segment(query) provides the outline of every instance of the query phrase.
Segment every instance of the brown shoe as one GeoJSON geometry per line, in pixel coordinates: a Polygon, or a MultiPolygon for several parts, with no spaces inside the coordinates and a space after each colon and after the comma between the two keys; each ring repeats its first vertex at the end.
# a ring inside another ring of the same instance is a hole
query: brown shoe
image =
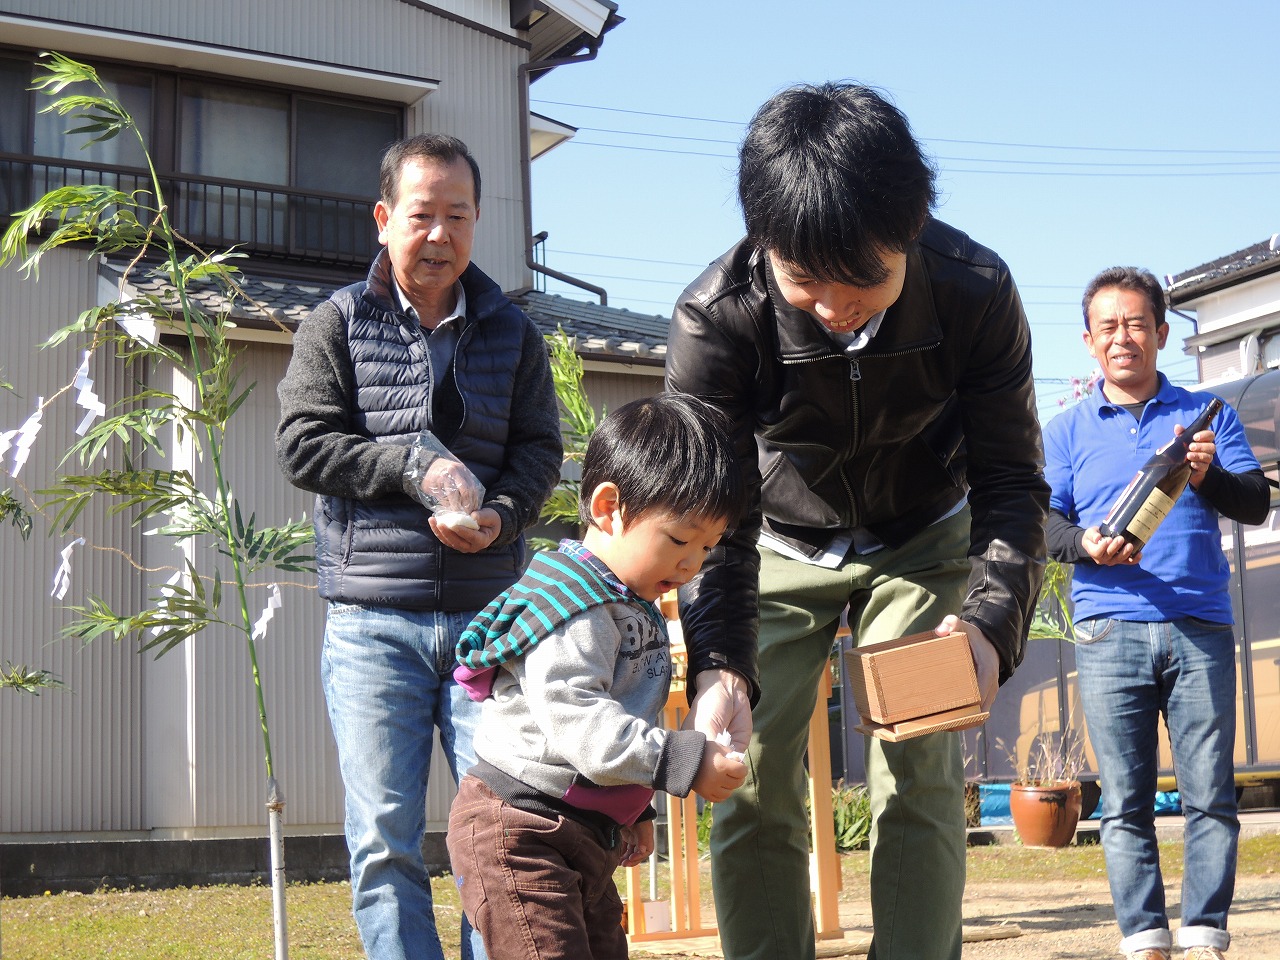
{"type": "Polygon", "coordinates": [[[1184,954],[1184,960],[1226,960],[1223,950],[1215,947],[1205,946],[1188,947],[1184,954]]]}
{"type": "Polygon", "coordinates": [[[1169,951],[1159,948],[1148,948],[1132,952],[1126,953],[1126,960],[1170,960],[1170,955],[1169,951]]]}

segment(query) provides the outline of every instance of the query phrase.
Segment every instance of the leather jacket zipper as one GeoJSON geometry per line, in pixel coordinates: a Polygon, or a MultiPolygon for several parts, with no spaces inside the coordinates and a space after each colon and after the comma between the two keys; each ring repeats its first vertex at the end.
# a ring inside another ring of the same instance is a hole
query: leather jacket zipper
{"type": "Polygon", "coordinates": [[[851,408],[849,437],[844,456],[844,463],[840,470],[840,476],[851,506],[852,527],[859,526],[862,512],[856,493],[848,479],[845,467],[852,459],[857,445],[856,441],[859,431],[860,411],[858,385],[862,377],[859,361],[856,357],[849,357],[849,366],[850,396],[851,408]]]}
{"type": "MultiPolygon", "coordinates": [[[[849,373],[851,409],[849,442],[846,447],[844,463],[840,471],[841,480],[849,499],[852,509],[853,526],[860,526],[862,511],[856,492],[848,479],[846,467],[852,459],[857,446],[856,440],[859,434],[860,422],[859,384],[863,376],[857,356],[847,358],[850,368],[849,373]]],[[[876,358],[901,356],[933,348],[938,344],[935,343],[889,353],[876,354],[876,358]]]]}

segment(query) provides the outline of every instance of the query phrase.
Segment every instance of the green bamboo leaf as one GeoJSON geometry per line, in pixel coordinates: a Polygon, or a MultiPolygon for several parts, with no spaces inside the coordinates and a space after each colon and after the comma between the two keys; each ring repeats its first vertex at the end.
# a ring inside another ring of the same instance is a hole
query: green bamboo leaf
{"type": "Polygon", "coordinates": [[[247,400],[257,385],[256,381],[232,399],[226,408],[225,419],[230,419],[239,409],[245,400],[247,400]]]}
{"type": "Polygon", "coordinates": [[[13,496],[11,488],[0,493],[0,522],[9,522],[17,531],[24,541],[29,539],[32,527],[32,519],[31,515],[17,498],[13,496]]]}
{"type": "Polygon", "coordinates": [[[42,689],[61,688],[65,686],[58,677],[47,670],[34,668],[6,660],[0,667],[0,689],[11,689],[39,696],[42,689]]]}
{"type": "MultiPolygon", "coordinates": [[[[151,186],[128,194],[105,185],[67,186],[51,191],[14,217],[0,241],[0,263],[15,261],[29,274],[37,272],[43,253],[69,243],[96,254],[136,250],[134,264],[159,261],[160,267],[136,267],[150,279],[165,277],[160,293],[133,290],[130,300],[92,308],[48,339],[49,347],[86,339],[94,352],[110,348],[137,381],[68,451],[84,465],[77,471],[61,471],[53,489],[43,492],[56,523],[70,528],[93,502],[109,516],[127,512],[135,524],[147,522],[147,533],[210,544],[234,559],[234,577],[224,581],[216,564],[208,578],[201,579],[193,561],[185,561],[182,580],[158,589],[139,613],[117,611],[95,596],[76,609],[67,633],[83,640],[134,637],[141,648],[161,656],[216,623],[226,589],[234,594],[239,629],[252,642],[245,602],[245,571],[264,566],[290,570],[310,569],[313,533],[307,521],[260,528],[256,514],[235,501],[224,471],[225,439],[231,417],[243,413],[245,401],[256,385],[241,388],[237,345],[227,337],[234,324],[230,316],[203,312],[199,302],[205,290],[215,289],[232,301],[244,295],[236,285],[238,250],[204,254],[174,232],[149,153],[151,186]],[[135,468],[165,456],[175,434],[184,451],[200,459],[202,492],[188,471],[135,468]],[[127,319],[146,319],[179,336],[154,345],[133,338],[118,324],[127,319]],[[188,402],[146,384],[177,379],[191,384],[196,399],[188,402]]],[[[45,111],[66,118],[75,135],[93,143],[136,127],[123,106],[104,89],[94,69],[57,54],[46,54],[33,87],[52,98],[45,111]]],[[[259,680],[255,675],[267,773],[272,775],[271,751],[259,680]]]]}
{"type": "Polygon", "coordinates": [[[54,95],[58,94],[70,84],[80,82],[87,82],[100,87],[98,75],[93,68],[56,52],[45,51],[40,54],[45,73],[34,78],[31,89],[54,95]]]}
{"type": "Polygon", "coordinates": [[[74,525],[76,520],[92,500],[92,494],[86,493],[78,495],[69,494],[56,499],[52,502],[57,507],[52,522],[55,528],[64,533],[69,531],[74,525]]]}
{"type": "Polygon", "coordinates": [[[127,637],[134,629],[134,618],[126,615],[116,614],[106,602],[96,595],[92,595],[88,598],[86,606],[72,606],[65,608],[76,616],[63,628],[62,633],[64,637],[80,640],[82,644],[86,645],[104,635],[109,635],[112,640],[119,641],[127,637]]]}

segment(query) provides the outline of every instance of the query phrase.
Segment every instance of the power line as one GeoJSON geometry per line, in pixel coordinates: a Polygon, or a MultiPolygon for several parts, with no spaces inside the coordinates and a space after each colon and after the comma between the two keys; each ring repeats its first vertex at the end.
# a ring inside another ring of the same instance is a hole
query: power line
{"type": "MultiPolygon", "coordinates": [[[[1265,165],[1270,166],[1280,165],[1280,152],[1267,152],[1267,156],[1274,156],[1278,159],[1228,161],[1224,160],[1166,161],[1068,161],[937,155],[934,160],[954,163],[963,162],[996,163],[1026,165],[1084,167],[1236,167],[1265,165]]],[[[579,130],[613,135],[693,142],[731,145],[736,146],[738,142],[721,139],[582,126],[579,130]]],[[[992,142],[991,146],[1009,146],[992,142]]],[[[1044,149],[1067,149],[1054,147],[1044,149]]],[[[594,143],[590,145],[606,145],[594,143]]]]}
{"type": "MultiPolygon", "coordinates": [[[[1229,171],[1215,170],[1199,172],[1148,172],[1118,173],[1105,170],[1093,171],[1069,171],[1054,169],[1024,170],[990,169],[967,169],[943,168],[943,173],[958,173],[1074,177],[1178,177],[1273,176],[1280,175],[1280,165],[1274,170],[1235,170],[1229,171]]],[[[594,147],[619,150],[731,160],[736,159],[735,155],[691,150],[682,150],[581,140],[575,138],[568,141],[570,147],[594,147]]],[[[1060,162],[1004,160],[996,158],[987,160],[976,159],[962,160],[957,162],[986,162],[995,164],[1034,163],[1043,166],[1061,166],[1060,162]]],[[[1131,166],[1124,164],[1085,164],[1094,167],[1131,166]]],[[[1145,167],[1154,165],[1148,164],[1136,164],[1145,167]]]]}
{"type": "Polygon", "coordinates": [[[590,257],[594,258],[613,259],[634,262],[700,268],[704,268],[708,263],[703,263],[679,261],[672,261],[617,255],[555,249],[548,248],[547,252],[562,255],[590,257]]]}
{"type": "MultiPolygon", "coordinates": [[[[659,278],[603,274],[580,271],[575,271],[576,276],[584,279],[613,280],[642,284],[656,284],[672,286],[686,287],[692,279],[671,280],[659,278]]],[[[1075,307],[1079,305],[1074,301],[1045,301],[1023,300],[1023,306],[1052,306],[1075,307]]],[[[1065,325],[1076,326],[1081,325],[1073,322],[1069,324],[1058,322],[1056,325],[1065,325]]],[[[1046,321],[1040,325],[1055,325],[1053,321],[1046,321]]],[[[632,259],[639,260],[639,258],[618,258],[622,259],[632,259]]]]}
{"type": "MultiPolygon", "coordinates": [[[[933,137],[921,137],[927,142],[968,145],[1090,152],[1123,153],[1145,153],[1203,155],[1266,156],[1280,157],[1280,151],[1224,148],[1213,149],[1207,148],[1108,147],[1084,145],[1044,144],[933,137]]],[[[742,127],[747,125],[746,121],[690,116],[550,100],[534,99],[533,103],[593,110],[604,112],[728,125],[742,127]]],[[[731,141],[713,141],[727,143],[731,141]]]]}
{"type": "Polygon", "coordinates": [[[612,107],[608,107],[538,99],[532,99],[532,103],[597,110],[604,112],[618,113],[671,119],[688,120],[745,127],[746,121],[734,121],[711,118],[676,115],[612,107]]]}
{"type": "MultiPolygon", "coordinates": [[[[553,248],[547,248],[547,253],[568,256],[574,256],[625,261],[629,262],[686,267],[704,269],[710,261],[695,262],[687,261],[673,261],[650,258],[553,248]]],[[[1021,290],[1040,289],[1038,290],[1082,290],[1081,284],[1027,284],[1019,283],[1017,287],[1021,290]]],[[[1078,306],[1078,301],[1072,301],[1065,305],[1078,306]]]]}

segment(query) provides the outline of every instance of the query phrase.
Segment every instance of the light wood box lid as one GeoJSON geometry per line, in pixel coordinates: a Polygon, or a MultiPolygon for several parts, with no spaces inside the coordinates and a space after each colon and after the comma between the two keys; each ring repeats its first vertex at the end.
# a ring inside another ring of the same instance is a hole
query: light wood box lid
{"type": "Polygon", "coordinates": [[[931,630],[853,649],[845,653],[845,662],[855,703],[862,720],[877,724],[893,724],[982,703],[967,636],[962,631],[938,638],[931,630]]]}

